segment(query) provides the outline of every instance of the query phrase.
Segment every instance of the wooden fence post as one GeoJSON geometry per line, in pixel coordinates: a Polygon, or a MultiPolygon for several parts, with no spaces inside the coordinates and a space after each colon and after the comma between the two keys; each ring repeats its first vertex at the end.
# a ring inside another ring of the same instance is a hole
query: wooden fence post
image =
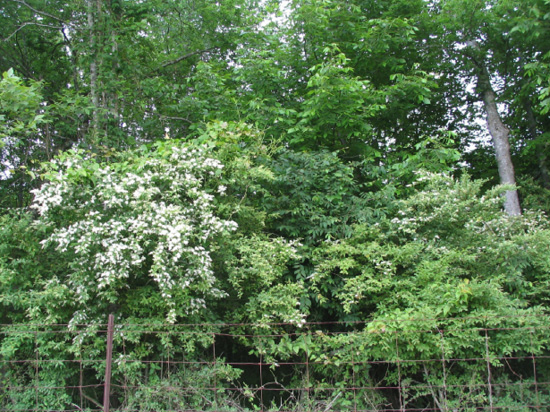
{"type": "Polygon", "coordinates": [[[112,356],[113,345],[114,325],[114,315],[110,314],[108,319],[107,338],[107,348],[106,361],[105,378],[104,389],[103,412],[109,412],[110,404],[110,394],[111,378],[112,356]]]}

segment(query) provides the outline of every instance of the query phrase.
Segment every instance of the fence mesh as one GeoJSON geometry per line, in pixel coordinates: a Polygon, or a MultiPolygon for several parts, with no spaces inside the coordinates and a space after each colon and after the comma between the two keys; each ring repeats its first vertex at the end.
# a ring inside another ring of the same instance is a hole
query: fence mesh
{"type": "Polygon", "coordinates": [[[530,317],[515,317],[389,320],[339,323],[271,324],[197,324],[193,325],[143,324],[114,324],[112,343],[108,338],[108,324],[67,325],[2,325],[0,332],[0,410],[9,411],[320,411],[550,411],[550,323],[547,316],[534,315],[530,317]],[[111,366],[111,380],[106,385],[106,369],[111,366]],[[109,345],[112,349],[112,361],[107,355],[109,345]]]}

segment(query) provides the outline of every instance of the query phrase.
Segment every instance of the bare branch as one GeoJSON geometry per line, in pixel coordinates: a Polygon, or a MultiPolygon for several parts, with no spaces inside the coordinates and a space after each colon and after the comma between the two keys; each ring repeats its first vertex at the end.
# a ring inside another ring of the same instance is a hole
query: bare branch
{"type": "Polygon", "coordinates": [[[337,399],[341,396],[342,392],[340,391],[328,404],[324,410],[323,412],[327,412],[330,411],[333,405],[337,399]]]}
{"type": "Polygon", "coordinates": [[[86,399],[92,403],[101,410],[103,409],[103,405],[99,404],[96,400],[88,396],[81,390],[81,393],[82,397],[86,399]]]}
{"type": "Polygon", "coordinates": [[[7,41],[20,31],[22,29],[26,26],[31,25],[39,26],[57,30],[63,30],[64,27],[60,26],[53,26],[45,24],[33,22],[25,22],[20,26],[12,33],[7,37],[3,39],[3,41],[7,41]]]}
{"type": "Polygon", "coordinates": [[[166,67],[171,65],[176,64],[186,59],[198,54],[202,54],[209,51],[213,49],[214,48],[208,48],[210,49],[206,49],[194,51],[181,56],[173,60],[168,61],[163,63],[160,67],[166,67]]]}
{"type": "Polygon", "coordinates": [[[25,6],[30,9],[34,12],[41,15],[49,17],[57,21],[64,23],[64,20],[61,19],[55,16],[45,12],[37,10],[23,0],[12,0],[25,6]]]}
{"type": "Polygon", "coordinates": [[[161,119],[175,120],[179,120],[184,121],[188,123],[192,124],[193,122],[187,118],[181,117],[172,116],[168,116],[160,114],[158,115],[162,118],[161,119]]]}

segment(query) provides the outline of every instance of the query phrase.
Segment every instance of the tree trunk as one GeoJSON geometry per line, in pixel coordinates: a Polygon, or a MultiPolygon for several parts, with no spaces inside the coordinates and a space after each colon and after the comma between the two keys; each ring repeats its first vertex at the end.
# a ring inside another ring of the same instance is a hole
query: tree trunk
{"type": "Polygon", "coordinates": [[[96,28],[96,9],[98,6],[95,0],[87,0],[87,20],[89,35],[89,44],[91,57],[90,66],[90,93],[93,107],[92,120],[92,133],[95,137],[99,129],[99,104],[98,81],[97,43],[96,28]]]}
{"type": "MultiPolygon", "coordinates": [[[[484,108],[487,115],[487,124],[492,140],[494,146],[498,169],[500,183],[504,185],[516,185],[514,168],[510,152],[509,135],[509,130],[502,120],[498,112],[496,101],[496,96],[490,81],[490,76],[484,61],[484,56],[481,55],[479,45],[475,42],[468,42],[468,49],[472,49],[473,53],[467,53],[475,66],[477,78],[477,90],[484,104],[484,108]]],[[[505,194],[506,199],[504,206],[506,212],[511,216],[516,216],[521,215],[521,209],[517,190],[508,190],[505,194]]]]}

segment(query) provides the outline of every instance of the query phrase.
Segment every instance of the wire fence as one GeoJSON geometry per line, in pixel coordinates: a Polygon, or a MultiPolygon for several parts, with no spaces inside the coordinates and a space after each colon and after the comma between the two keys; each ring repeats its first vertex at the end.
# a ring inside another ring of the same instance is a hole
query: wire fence
{"type": "Polygon", "coordinates": [[[435,319],[379,319],[366,322],[284,324],[135,324],[115,323],[112,315],[108,324],[64,325],[25,324],[0,326],[0,411],[9,411],[342,411],[550,411],[550,317],[534,314],[529,316],[435,319]]]}

